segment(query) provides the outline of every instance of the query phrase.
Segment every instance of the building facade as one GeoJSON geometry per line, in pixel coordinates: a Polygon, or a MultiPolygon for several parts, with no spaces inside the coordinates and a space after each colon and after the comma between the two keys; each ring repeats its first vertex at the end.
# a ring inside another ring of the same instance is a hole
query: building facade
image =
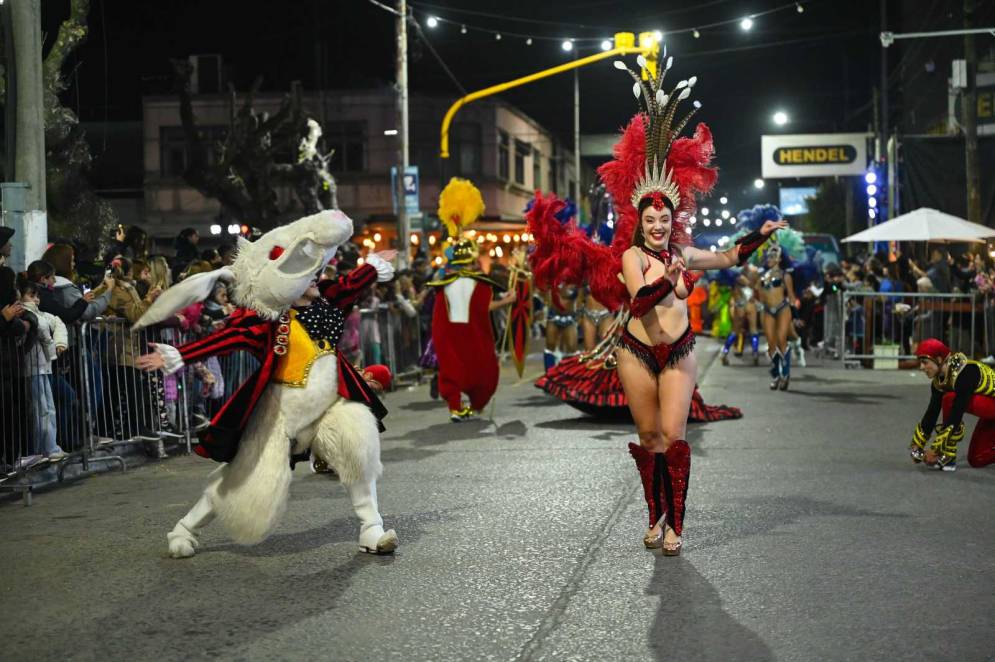
{"type": "MultiPolygon", "coordinates": [[[[413,93],[409,100],[410,163],[420,169],[419,205],[424,221],[414,220],[413,230],[437,228],[435,215],[440,184],[452,176],[469,177],[481,190],[486,206],[484,224],[496,224],[496,229],[524,228],[522,218],[526,205],[537,189],[575,198],[579,187],[573,163],[573,153],[562,146],[550,132],[515,107],[495,99],[471,104],[459,110],[450,132],[450,159],[444,162],[439,158],[440,122],[453,99],[413,93]]],[[[336,180],[339,207],[361,227],[375,227],[385,236],[394,238],[396,225],[390,169],[399,162],[399,139],[396,122],[395,95],[391,88],[364,91],[350,90],[304,93],[304,109],[322,124],[325,148],[335,150],[329,166],[336,180]]],[[[210,226],[237,223],[238,219],[225,219],[216,200],[207,198],[186,183],[182,175],[188,159],[177,97],[146,97],[143,101],[143,150],[145,205],[145,223],[151,236],[166,238],[189,226],[208,236],[210,226]]],[[[193,108],[199,130],[210,139],[223,139],[231,111],[231,98],[226,95],[194,95],[193,108]]],[[[283,95],[257,95],[254,106],[259,111],[275,112],[283,95]]],[[[593,176],[593,171],[584,172],[585,185],[593,176]]]]}

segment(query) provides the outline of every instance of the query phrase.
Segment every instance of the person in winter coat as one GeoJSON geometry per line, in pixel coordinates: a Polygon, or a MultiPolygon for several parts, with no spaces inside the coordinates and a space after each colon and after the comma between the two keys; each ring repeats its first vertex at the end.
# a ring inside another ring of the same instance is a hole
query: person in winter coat
{"type": "Polygon", "coordinates": [[[43,254],[42,259],[29,265],[28,274],[31,280],[43,286],[39,291],[41,310],[58,316],[67,324],[91,321],[105,312],[110,300],[110,296],[115,284],[114,279],[108,275],[97,289],[85,294],[77,284],[75,253],[71,245],[65,244],[54,244],[43,254]],[[78,302],[84,301],[85,305],[78,302]]]}
{"type": "Polygon", "coordinates": [[[34,450],[52,461],[64,459],[67,455],[57,444],[56,408],[51,385],[52,363],[67,347],[67,333],[65,324],[56,316],[39,310],[39,286],[25,277],[19,284],[21,305],[36,316],[38,325],[35,343],[27,348],[25,359],[30,390],[30,409],[33,426],[34,450]]]}
{"type": "Polygon", "coordinates": [[[27,383],[24,373],[23,348],[27,343],[32,342],[37,328],[37,318],[22,307],[15,285],[15,274],[10,268],[0,266],[0,395],[0,450],[4,472],[15,469],[22,457],[29,454],[30,429],[28,411],[27,383]]]}
{"type": "Polygon", "coordinates": [[[111,262],[115,283],[107,313],[126,320],[127,324],[118,323],[108,326],[108,352],[113,364],[107,382],[111,396],[109,404],[115,425],[115,434],[125,438],[139,437],[144,440],[158,442],[160,437],[152,430],[159,416],[155,406],[152,388],[147,377],[135,368],[135,358],[145,352],[148,337],[144,334],[132,334],[129,327],[141,317],[161,292],[152,288],[144,298],[140,296],[131,278],[132,264],[127,258],[117,258],[111,262]]]}

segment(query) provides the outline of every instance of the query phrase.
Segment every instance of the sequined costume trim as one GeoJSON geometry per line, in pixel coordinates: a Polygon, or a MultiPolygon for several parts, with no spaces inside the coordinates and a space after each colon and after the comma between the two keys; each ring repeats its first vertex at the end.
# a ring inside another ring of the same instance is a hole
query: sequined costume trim
{"type": "Polygon", "coordinates": [[[562,329],[571,327],[577,323],[576,317],[573,312],[550,312],[548,318],[548,322],[552,323],[558,328],[562,329]]]}
{"type": "Polygon", "coordinates": [[[611,310],[604,309],[592,310],[585,307],[578,310],[578,317],[587,319],[596,325],[597,325],[604,319],[612,315],[611,310]]]}
{"type": "Polygon", "coordinates": [[[787,298],[781,301],[781,302],[774,306],[767,305],[765,304],[761,304],[761,309],[769,315],[776,318],[780,311],[791,305],[787,298]]]}
{"type": "Polygon", "coordinates": [[[654,346],[649,346],[637,338],[626,328],[621,331],[619,346],[628,351],[639,360],[652,375],[657,376],[666,368],[675,366],[693,351],[695,344],[695,336],[689,325],[674,343],[661,343],[654,346]]]}

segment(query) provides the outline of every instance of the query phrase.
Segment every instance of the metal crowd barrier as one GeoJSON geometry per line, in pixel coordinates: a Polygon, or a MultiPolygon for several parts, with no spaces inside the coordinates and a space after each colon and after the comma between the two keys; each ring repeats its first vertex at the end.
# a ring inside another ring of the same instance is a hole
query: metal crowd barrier
{"type": "Polygon", "coordinates": [[[0,338],[0,490],[22,492],[26,506],[30,504],[33,485],[50,478],[52,469],[60,482],[69,466],[79,462],[83,471],[89,471],[91,463],[114,463],[126,470],[126,461],[113,450],[127,444],[144,444],[149,451],[158,453],[165,442],[181,442],[189,453],[192,440],[183,378],[173,384],[159,373],[145,373],[134,368],[134,358],[148,351],[148,342],[183,343],[182,333],[172,329],[147,329],[134,334],[125,320],[98,318],[90,323],[67,326],[67,348],[49,363],[40,344],[36,340],[0,338]]]}
{"type": "Polygon", "coordinates": [[[892,362],[915,358],[913,351],[919,341],[931,337],[942,339],[953,351],[962,352],[971,357],[984,356],[990,353],[988,348],[991,302],[977,293],[958,294],[849,292],[845,291],[837,294],[835,303],[827,303],[826,320],[827,329],[826,342],[835,335],[834,344],[838,343],[839,357],[845,364],[859,361],[892,362]]]}
{"type": "MultiPolygon", "coordinates": [[[[43,353],[24,339],[0,339],[0,490],[21,492],[26,505],[30,505],[33,487],[54,478],[61,481],[67,468],[78,463],[88,472],[92,463],[110,462],[126,470],[126,461],[114,451],[126,445],[143,445],[150,455],[165,451],[165,444],[178,444],[189,454],[195,435],[260,365],[253,356],[241,352],[186,366],[172,376],[140,371],[134,367],[136,357],[150,351],[149,343],[164,343],[177,346],[195,338],[179,328],[150,328],[133,333],[126,319],[99,318],[89,323],[68,326],[67,349],[52,359],[50,370],[43,353]]],[[[420,376],[421,341],[418,315],[408,316],[401,307],[393,304],[361,311],[361,352],[364,364],[385,363],[401,381],[420,376]]]]}
{"type": "Polygon", "coordinates": [[[405,313],[402,308],[394,304],[380,304],[375,308],[364,308],[360,310],[360,350],[362,365],[383,364],[388,366],[396,381],[417,380],[421,373],[418,363],[422,351],[420,335],[420,323],[418,315],[410,316],[405,313]]]}

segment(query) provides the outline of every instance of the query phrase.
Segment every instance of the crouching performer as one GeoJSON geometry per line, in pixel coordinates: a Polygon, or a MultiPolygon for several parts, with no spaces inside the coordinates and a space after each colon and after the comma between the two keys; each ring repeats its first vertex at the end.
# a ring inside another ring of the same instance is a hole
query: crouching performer
{"type": "Polygon", "coordinates": [[[995,370],[979,362],[970,360],[962,353],[954,353],[940,340],[928,339],[919,343],[916,350],[920,370],[931,380],[931,399],[926,411],[914,431],[910,451],[913,462],[924,462],[930,468],[945,471],[955,471],[958,444],[965,436],[965,426],[962,419],[965,413],[974,415],[979,418],[972,436],[968,452],[968,462],[973,467],[982,467],[995,462],[995,370]],[[935,426],[936,437],[929,444],[935,426]],[[936,423],[942,411],[942,423],[936,423]]]}
{"type": "Polygon", "coordinates": [[[205,338],[177,347],[156,343],[154,352],[140,357],[138,367],[173,373],[188,363],[243,350],[258,358],[261,366],[224,405],[201,436],[196,453],[222,463],[195,506],[167,534],[169,552],[175,559],[195,555],[199,531],[216,517],[239,544],[253,544],[264,540],[277,524],[286,507],[294,462],[312,451],[336,470],[349,494],[360,525],[359,548],[373,554],[392,553],[399,544],[394,530],[385,531],[378,506],[376,486],[382,472],[379,435],[386,410],[367,382],[335,349],[343,329],[343,308],[352,304],[373,283],[392,279],[394,250],[370,255],[363,266],[340,278],[318,282],[316,275],[353,233],[352,221],[339,211],[324,211],[270,231],[253,243],[240,239],[237,256],[231,267],[193,276],[166,291],[135,326],[139,328],[156,323],[209,293],[218,279],[232,281],[236,311],[221,330],[205,338]]]}

